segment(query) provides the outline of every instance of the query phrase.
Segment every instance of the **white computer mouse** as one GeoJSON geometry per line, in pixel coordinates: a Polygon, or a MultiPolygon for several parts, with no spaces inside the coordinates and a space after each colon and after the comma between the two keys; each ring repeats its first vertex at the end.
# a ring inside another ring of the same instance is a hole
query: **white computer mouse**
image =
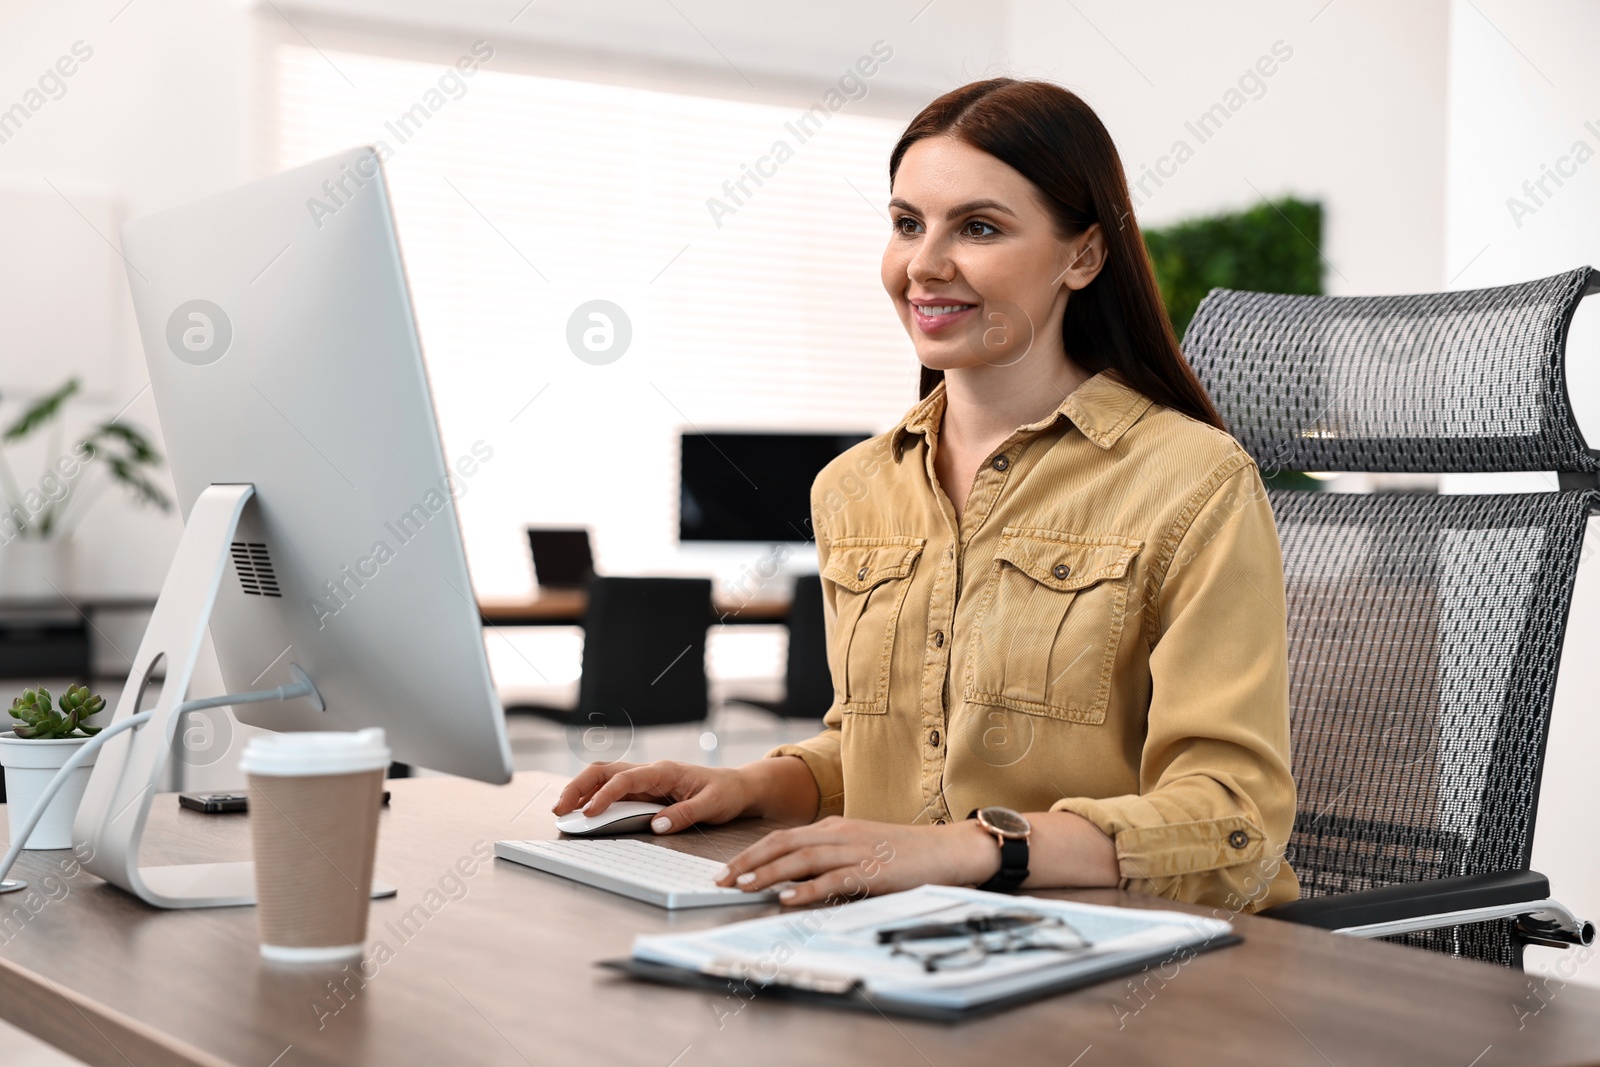
{"type": "Polygon", "coordinates": [[[558,818],[556,822],[557,829],[568,835],[589,836],[642,832],[648,830],[652,818],[668,805],[658,803],[638,801],[618,801],[593,816],[587,816],[579,809],[558,818]]]}

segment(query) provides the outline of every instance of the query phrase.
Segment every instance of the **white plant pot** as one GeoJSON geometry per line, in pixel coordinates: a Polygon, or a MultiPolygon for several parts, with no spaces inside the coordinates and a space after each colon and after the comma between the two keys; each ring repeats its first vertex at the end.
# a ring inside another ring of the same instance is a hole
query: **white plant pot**
{"type": "MultiPolygon", "coordinates": [[[[86,742],[89,738],[47,739],[24,739],[8,730],[0,734],[0,763],[4,768],[10,839],[14,842],[24,822],[58,769],[86,742]]],[[[51,802],[44,816],[29,837],[25,847],[30,850],[71,849],[73,822],[95,762],[92,755],[87,763],[76,769],[51,802]]]]}
{"type": "Polygon", "coordinates": [[[72,542],[59,539],[41,540],[18,537],[0,546],[0,596],[19,599],[57,599],[71,595],[74,576],[72,542]]]}

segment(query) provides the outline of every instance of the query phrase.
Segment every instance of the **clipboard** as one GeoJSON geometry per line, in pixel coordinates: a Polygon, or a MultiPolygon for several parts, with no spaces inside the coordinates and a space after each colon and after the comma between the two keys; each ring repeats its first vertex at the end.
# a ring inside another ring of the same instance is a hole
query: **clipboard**
{"type": "MultiPolygon", "coordinates": [[[[839,983],[846,988],[838,989],[831,977],[805,986],[776,981],[763,983],[728,973],[707,972],[626,957],[597,962],[598,966],[640,981],[725,994],[733,984],[745,982],[756,995],[798,1003],[950,1023],[991,1015],[1040,999],[1131,974],[1174,957],[1178,953],[1170,945],[1092,972],[1067,976],[961,1009],[899,1001],[885,995],[871,996],[857,983],[839,983]]],[[[1233,932],[1187,947],[1195,955],[1241,943],[1243,938],[1233,932]]]]}

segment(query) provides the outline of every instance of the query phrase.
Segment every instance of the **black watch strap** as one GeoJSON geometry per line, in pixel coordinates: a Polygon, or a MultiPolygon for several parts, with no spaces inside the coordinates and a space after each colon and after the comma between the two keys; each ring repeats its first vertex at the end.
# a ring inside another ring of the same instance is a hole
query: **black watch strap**
{"type": "MultiPolygon", "coordinates": [[[[1029,876],[1029,842],[1023,838],[1002,838],[991,834],[998,840],[1001,859],[1000,870],[990,879],[976,888],[983,891],[1011,893],[1019,889],[1029,876]]],[[[977,813],[976,808],[968,817],[975,820],[977,813]]]]}

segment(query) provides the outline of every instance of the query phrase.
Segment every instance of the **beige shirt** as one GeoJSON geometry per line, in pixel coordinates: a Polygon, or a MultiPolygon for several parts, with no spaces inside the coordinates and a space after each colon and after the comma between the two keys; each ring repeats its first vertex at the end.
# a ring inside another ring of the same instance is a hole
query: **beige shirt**
{"type": "Polygon", "coordinates": [[[829,464],[814,482],[812,501],[835,695],[821,735],[770,753],[802,757],[818,782],[821,813],[901,823],[943,823],[991,803],[1027,811],[1066,810],[1085,816],[1114,841],[1124,888],[1249,912],[1298,897],[1298,883],[1282,856],[1294,816],[1295,793],[1289,767],[1286,613],[1280,545],[1256,464],[1228,434],[1149,400],[1104,371],[1077,388],[1047,419],[1018,429],[981,465],[959,522],[933,471],[946,394],[942,383],[894,429],[856,446],[829,464]]]}

